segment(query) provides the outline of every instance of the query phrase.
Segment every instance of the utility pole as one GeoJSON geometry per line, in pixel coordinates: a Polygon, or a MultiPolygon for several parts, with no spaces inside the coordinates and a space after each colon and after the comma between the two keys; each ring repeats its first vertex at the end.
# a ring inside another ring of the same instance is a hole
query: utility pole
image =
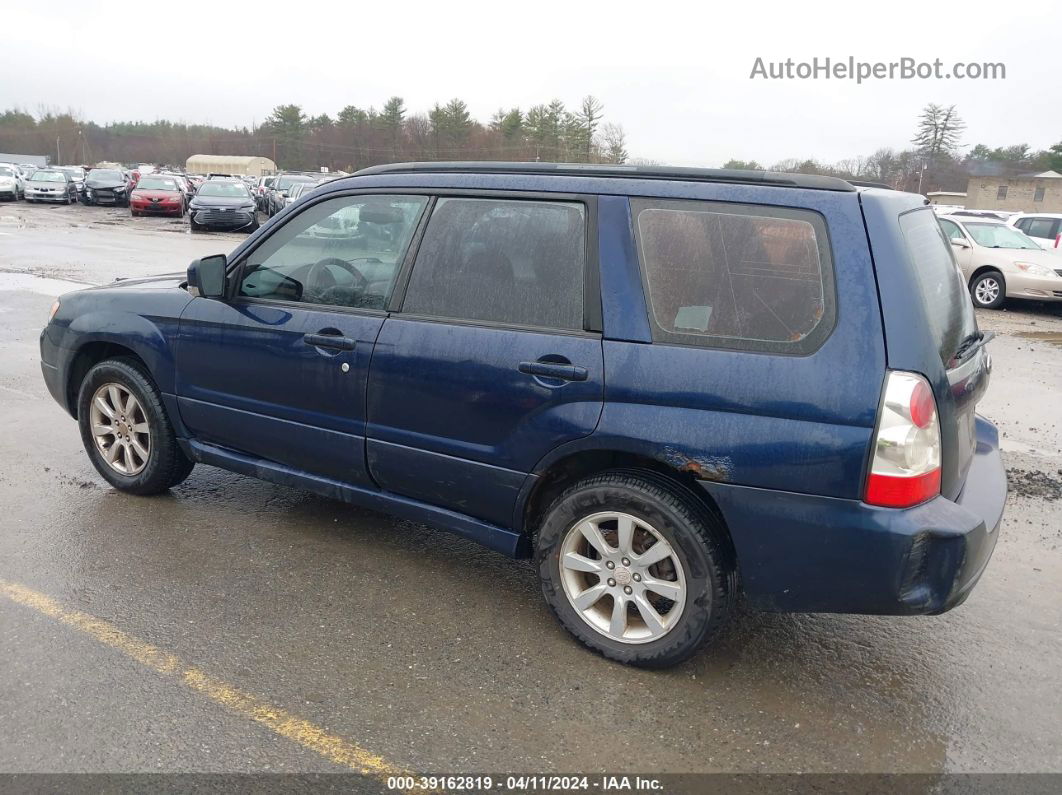
{"type": "Polygon", "coordinates": [[[57,159],[56,164],[57,166],[62,164],[60,149],[60,137],[58,134],[56,138],[56,143],[57,159]]]}

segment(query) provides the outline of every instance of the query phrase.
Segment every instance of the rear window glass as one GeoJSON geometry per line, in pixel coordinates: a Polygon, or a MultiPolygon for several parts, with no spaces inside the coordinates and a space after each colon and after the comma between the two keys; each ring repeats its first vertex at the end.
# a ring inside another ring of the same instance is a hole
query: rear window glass
{"type": "Polygon", "coordinates": [[[813,211],[711,202],[639,199],[631,200],[655,340],[683,344],[805,354],[818,347],[832,329],[834,309],[831,257],[823,218],[813,211]]]}
{"type": "Polygon", "coordinates": [[[942,362],[947,366],[963,340],[978,331],[971,298],[966,288],[965,280],[954,259],[950,245],[933,211],[929,207],[908,212],[900,216],[899,221],[908,255],[915,267],[932,337],[937,342],[942,362]]]}

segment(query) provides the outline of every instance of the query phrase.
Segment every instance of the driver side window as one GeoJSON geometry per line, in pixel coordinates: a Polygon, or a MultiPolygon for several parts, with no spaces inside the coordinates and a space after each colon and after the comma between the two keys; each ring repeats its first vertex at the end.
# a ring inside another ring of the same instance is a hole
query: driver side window
{"type": "Polygon", "coordinates": [[[342,196],[318,203],[291,218],[251,253],[245,264],[238,291],[239,295],[252,298],[357,308],[384,309],[414,232],[427,203],[427,197],[402,195],[342,196]]]}

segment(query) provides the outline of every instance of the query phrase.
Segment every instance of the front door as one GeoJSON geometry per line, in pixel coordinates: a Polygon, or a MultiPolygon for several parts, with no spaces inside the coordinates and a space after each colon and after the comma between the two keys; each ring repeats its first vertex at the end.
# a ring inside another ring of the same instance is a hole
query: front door
{"type": "Polygon", "coordinates": [[[230,297],[224,301],[199,297],[190,302],[182,316],[177,347],[177,395],[181,418],[197,440],[348,483],[366,483],[364,438],[366,378],[373,347],[386,315],[384,310],[410,241],[428,200],[418,196],[350,195],[313,203],[276,229],[230,270],[230,297]]]}
{"type": "Polygon", "coordinates": [[[519,490],[537,462],[557,446],[592,433],[600,416],[604,394],[601,334],[587,330],[583,305],[600,299],[596,294],[583,301],[588,208],[579,201],[506,200],[454,197],[438,199],[424,234],[399,313],[384,321],[370,367],[367,443],[369,470],[381,488],[508,527],[519,490]]]}

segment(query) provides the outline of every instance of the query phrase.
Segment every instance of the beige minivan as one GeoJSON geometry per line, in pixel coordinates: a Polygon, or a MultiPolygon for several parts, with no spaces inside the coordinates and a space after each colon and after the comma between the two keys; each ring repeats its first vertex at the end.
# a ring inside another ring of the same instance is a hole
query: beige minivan
{"type": "Polygon", "coordinates": [[[1043,301],[1062,301],[1062,264],[1057,256],[1043,250],[1037,242],[1019,230],[988,218],[953,216],[940,216],[939,223],[950,241],[954,255],[967,281],[975,307],[993,309],[1001,308],[1006,298],[1022,298],[1043,301]]]}

